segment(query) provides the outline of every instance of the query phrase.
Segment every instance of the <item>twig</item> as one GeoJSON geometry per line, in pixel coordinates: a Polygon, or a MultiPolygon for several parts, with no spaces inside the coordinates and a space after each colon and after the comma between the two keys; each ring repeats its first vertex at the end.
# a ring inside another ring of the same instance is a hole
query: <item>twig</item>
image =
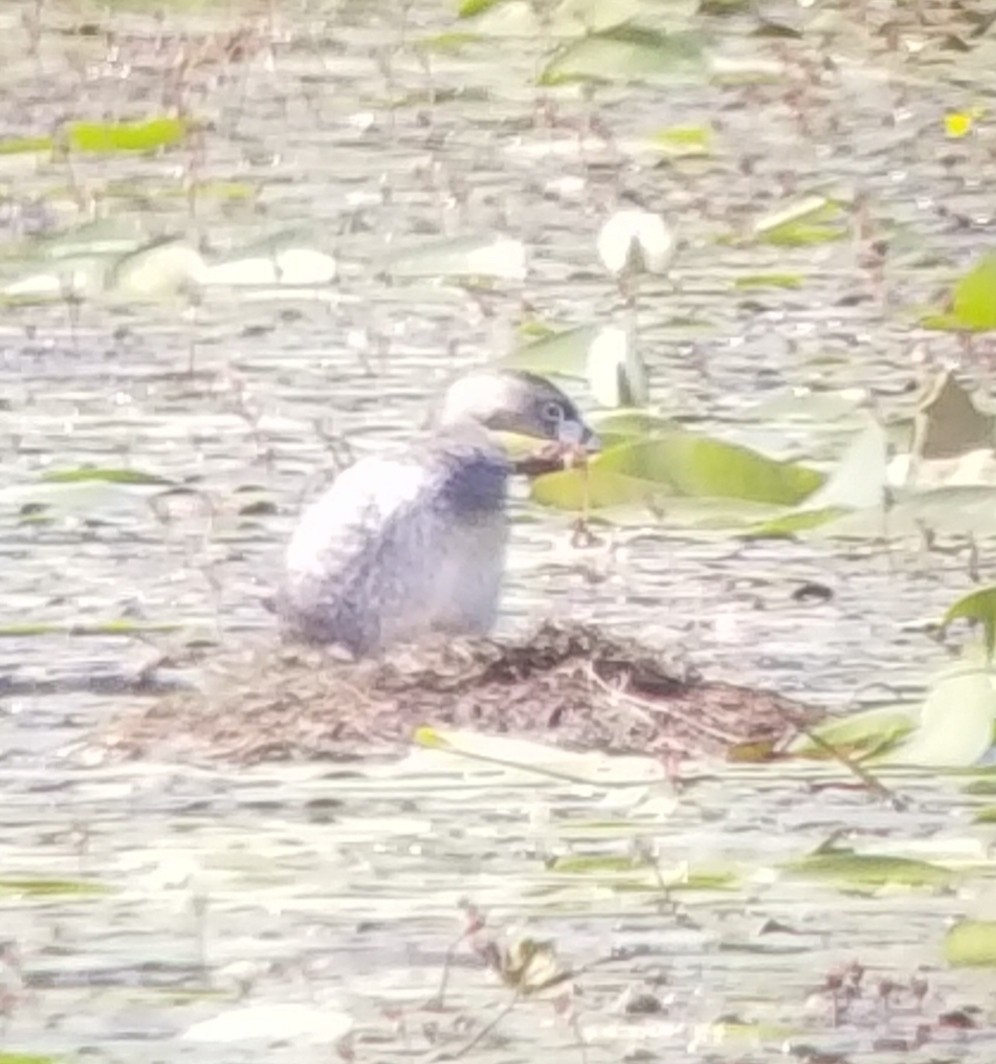
{"type": "Polygon", "coordinates": [[[661,704],[648,699],[644,699],[614,687],[598,676],[593,667],[588,665],[589,676],[595,685],[615,699],[624,700],[631,708],[643,714],[654,714],[669,717],[684,724],[694,732],[705,734],[726,744],[732,745],[740,741],[738,737],[681,711],[670,705],[661,704]]]}

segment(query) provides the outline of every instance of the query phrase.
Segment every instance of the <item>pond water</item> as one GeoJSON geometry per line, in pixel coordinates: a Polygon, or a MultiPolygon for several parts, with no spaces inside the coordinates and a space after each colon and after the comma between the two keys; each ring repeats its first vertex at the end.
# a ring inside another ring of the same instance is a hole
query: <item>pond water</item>
{"type": "MultiPolygon", "coordinates": [[[[776,1059],[787,1041],[842,1055],[800,1059],[883,1060],[924,1024],[937,1041],[901,1059],[992,1059],[993,979],[946,969],[940,951],[947,920],[984,913],[992,893],[988,835],[956,781],[900,780],[912,805],[898,813],[860,791],[820,789],[807,775],[713,771],[678,796],[664,782],[602,789],[420,753],[400,766],[86,766],[79,743],[137,696],[98,692],[163,654],[183,662],[272,632],[264,599],[297,508],[347,459],[417,433],[429,400],[456,370],[509,352],[524,319],[572,325],[620,321],[620,295],[597,261],[594,236],[624,191],[673,221],[683,242],[670,277],[640,287],[639,336],[655,406],[697,428],[777,454],[832,459],[855,423],[769,418],[760,411],[798,389],[866,389],[888,415],[909,415],[919,370],[966,356],[955,337],[916,328],[919,312],[994,239],[994,132],[982,114],[971,137],[948,138],[943,117],[996,104],[996,38],[971,5],[767,4],[764,14],[695,14],[697,3],[628,6],[700,32],[725,66],[664,86],[536,87],[553,42],[524,4],[499,5],[484,24],[459,23],[446,3],[309,2],[158,5],[8,0],[0,14],[2,128],[7,138],[47,136],[67,121],[141,120],[182,109],[199,131],[160,153],[0,153],[1,281],[76,273],[80,298],[8,302],[0,322],[0,433],[5,455],[0,511],[0,755],[4,1048],[47,1056],[109,1060],[403,1059],[459,1049],[510,996],[465,948],[456,952],[444,1009],[428,1009],[468,898],[499,925],[522,925],[574,967],[609,958],[579,978],[574,1010],[591,1059],[776,1059]],[[196,301],[94,282],[113,251],[176,235],[220,261],[288,242],[335,258],[336,280],[314,285],[207,286],[196,301]],[[803,856],[840,829],[881,851],[972,867],[965,881],[863,894],[774,875],[777,862],[803,856]],[[482,287],[389,275],[403,249],[499,231],[525,242],[528,275],[482,287]],[[686,863],[733,870],[727,887],[665,896],[655,881],[620,887],[606,874],[557,874],[556,854],[630,855],[637,837],[668,870],[686,863]],[[843,201],[845,237],[792,249],[730,238],[781,204],[812,193],[843,201]],[[831,969],[854,959],[869,967],[865,993],[836,1027],[816,991],[831,969]],[[45,475],[90,465],[168,478],[186,490],[154,494],[130,484],[44,482],[45,475]],[[710,128],[709,153],[664,161],[633,144],[660,130],[710,128]],[[212,1042],[192,1024],[245,1007],[268,1029],[244,1042],[212,1042]],[[926,1000],[890,1006],[872,988],[925,972],[926,1000]],[[650,984],[664,1011],[640,1018],[616,1007],[623,991],[650,984]],[[943,1034],[936,1016],[967,1005],[982,1008],[981,1030],[943,1034]],[[789,273],[792,287],[738,288],[738,278],[789,273]],[[719,1017],[756,1027],[720,1045],[719,1017]],[[337,1042],[341,1016],[353,1020],[352,1042],[337,1042]]],[[[677,530],[657,520],[598,531],[594,547],[570,547],[570,518],[518,500],[502,630],[524,630],[548,615],[594,621],[663,645],[680,641],[708,675],[761,685],[835,708],[915,690],[946,654],[924,631],[970,583],[968,539],[753,541],[677,530]],[[811,582],[831,589],[829,602],[792,594],[811,582]]],[[[570,1021],[545,1002],[521,1002],[468,1056],[524,1061],[543,1051],[585,1060],[570,1021]]]]}

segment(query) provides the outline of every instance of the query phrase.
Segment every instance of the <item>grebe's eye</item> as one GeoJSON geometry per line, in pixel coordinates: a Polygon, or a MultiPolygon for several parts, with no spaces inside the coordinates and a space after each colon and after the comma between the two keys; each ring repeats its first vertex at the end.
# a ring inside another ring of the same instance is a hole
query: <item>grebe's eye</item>
{"type": "Polygon", "coordinates": [[[565,412],[562,404],[554,401],[550,401],[544,404],[542,412],[544,420],[558,425],[565,419],[565,412]]]}

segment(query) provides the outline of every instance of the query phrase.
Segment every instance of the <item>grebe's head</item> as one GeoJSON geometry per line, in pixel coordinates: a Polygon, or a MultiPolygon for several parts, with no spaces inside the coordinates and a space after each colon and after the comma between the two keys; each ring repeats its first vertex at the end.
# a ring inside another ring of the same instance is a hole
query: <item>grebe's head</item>
{"type": "Polygon", "coordinates": [[[550,446],[560,454],[572,451],[597,452],[601,446],[597,436],[587,425],[572,400],[554,384],[535,374],[520,371],[481,369],[456,379],[446,391],[438,417],[439,428],[447,428],[470,422],[478,424],[491,432],[526,438],[550,446]]]}

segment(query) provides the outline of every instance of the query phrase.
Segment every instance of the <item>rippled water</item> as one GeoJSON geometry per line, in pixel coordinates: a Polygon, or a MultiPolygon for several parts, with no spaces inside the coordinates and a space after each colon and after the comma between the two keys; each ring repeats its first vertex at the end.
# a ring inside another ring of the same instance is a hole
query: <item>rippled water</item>
{"type": "MultiPolygon", "coordinates": [[[[960,142],[944,139],[942,117],[996,96],[993,30],[962,52],[938,45],[963,14],[936,4],[934,28],[895,4],[833,5],[841,26],[795,39],[749,34],[746,20],[704,19],[715,49],[754,64],[785,64],[772,83],[541,91],[532,86],[545,42],[515,39],[428,52],[418,44],[454,27],[447,5],[292,3],[203,6],[159,20],[139,7],[9,1],[0,12],[0,112],[5,135],[45,134],[66,118],[142,117],[181,102],[207,127],[196,142],[149,158],[0,156],[5,280],[20,276],[44,240],[94,216],[150,234],[190,233],[222,253],[291,227],[340,263],[334,285],[276,298],[213,291],[202,304],[6,306],[0,328],[0,426],[6,487],[88,463],[166,475],[197,489],[154,506],[129,492],[85,493],[43,524],[8,499],[0,505],[0,623],[91,627],[124,618],[180,627],[174,634],[9,636],[0,643],[0,669],[9,682],[130,672],[159,652],[207,637],[225,646],[272,626],[261,600],[297,507],[343,459],[415,433],[430,397],[455,369],[506,352],[524,315],[571,324],[613,319],[619,298],[595,260],[594,233],[620,190],[635,191],[676,222],[684,243],[671,280],[642,289],[639,331],[656,401],[666,412],[774,452],[827,454],[827,436],[758,421],[751,406],[790,387],[869,388],[886,411],[908,411],[916,364],[960,355],[954,339],[915,330],[916,310],[993,238],[991,126],[960,142]],[[389,282],[382,269],[401,246],[501,228],[526,241],[531,255],[528,279],[479,292],[433,282],[389,282]],[[831,188],[852,200],[853,239],[798,250],[732,245],[721,239],[792,195],[831,188]],[[628,152],[631,138],[685,122],[716,129],[713,155],[652,168],[628,152]],[[806,275],[799,290],[740,293],[733,279],[778,269],[806,275]],[[218,58],[222,32],[252,30],[234,56],[218,58]],[[891,240],[882,280],[868,255],[878,238],[891,240]],[[889,48],[888,20],[898,20],[903,46],[889,48]]],[[[3,766],[2,879],[90,879],[113,892],[90,896],[10,892],[3,932],[21,959],[3,1042],[27,1051],[118,1059],[326,1059],[331,1050],[290,1035],[234,1048],[173,1041],[191,1023],[231,1006],[242,962],[254,962],[245,1002],[304,1001],[357,1018],[357,1055],[388,1060],[431,1052],[431,1023],[456,1045],[503,1000],[494,980],[458,954],[452,1011],[434,1015],[414,1006],[433,992],[466,895],[502,922],[528,921],[575,965],[616,950],[617,958],[581,980],[580,1023],[612,1028],[611,1004],[633,980],[663,978],[669,1028],[596,1038],[589,1056],[615,1060],[634,1045],[669,1059],[711,1059],[712,1050],[688,1047],[691,1027],[726,1014],[761,1023],[798,1023],[802,1004],[830,967],[854,957],[900,980],[924,964],[945,1005],[992,1005],[992,985],[936,972],[945,918],[984,908],[986,888],[858,900],[827,888],[769,886],[760,873],[778,859],[801,855],[842,826],[890,844],[950,837],[984,862],[988,839],[949,786],[919,792],[912,811],[884,814],[866,795],[810,794],[800,780],[715,779],[641,820],[635,792],[614,807],[611,792],[470,774],[452,763],[338,773],[325,766],[234,773],[181,765],[85,769],[58,756],[129,699],[71,693],[7,698],[0,720],[3,766]],[[548,850],[625,850],[633,824],[654,838],[663,865],[706,859],[750,868],[737,891],[693,894],[676,916],[655,893],[558,880],[543,865],[548,850]],[[772,950],[754,937],[767,920],[792,928],[772,950]]],[[[644,527],[611,533],[589,551],[570,549],[567,518],[519,504],[503,628],[565,613],[689,647],[701,668],[841,707],[874,682],[909,690],[943,653],[921,631],[967,583],[968,546],[750,543],[644,527]],[[792,591],[812,580],[833,589],[830,603],[796,602],[792,591]]],[[[545,1006],[523,1004],[472,1055],[519,1060],[544,1050],[580,1057],[570,1029],[545,1006]]],[[[734,1059],[774,1059],[781,1040],[771,1038],[734,1059]]],[[[869,1060],[867,1024],[841,1050],[869,1060]]],[[[988,1059],[975,1035],[949,1055],[988,1059]]],[[[837,1046],[822,1016],[802,1022],[837,1046]]]]}

